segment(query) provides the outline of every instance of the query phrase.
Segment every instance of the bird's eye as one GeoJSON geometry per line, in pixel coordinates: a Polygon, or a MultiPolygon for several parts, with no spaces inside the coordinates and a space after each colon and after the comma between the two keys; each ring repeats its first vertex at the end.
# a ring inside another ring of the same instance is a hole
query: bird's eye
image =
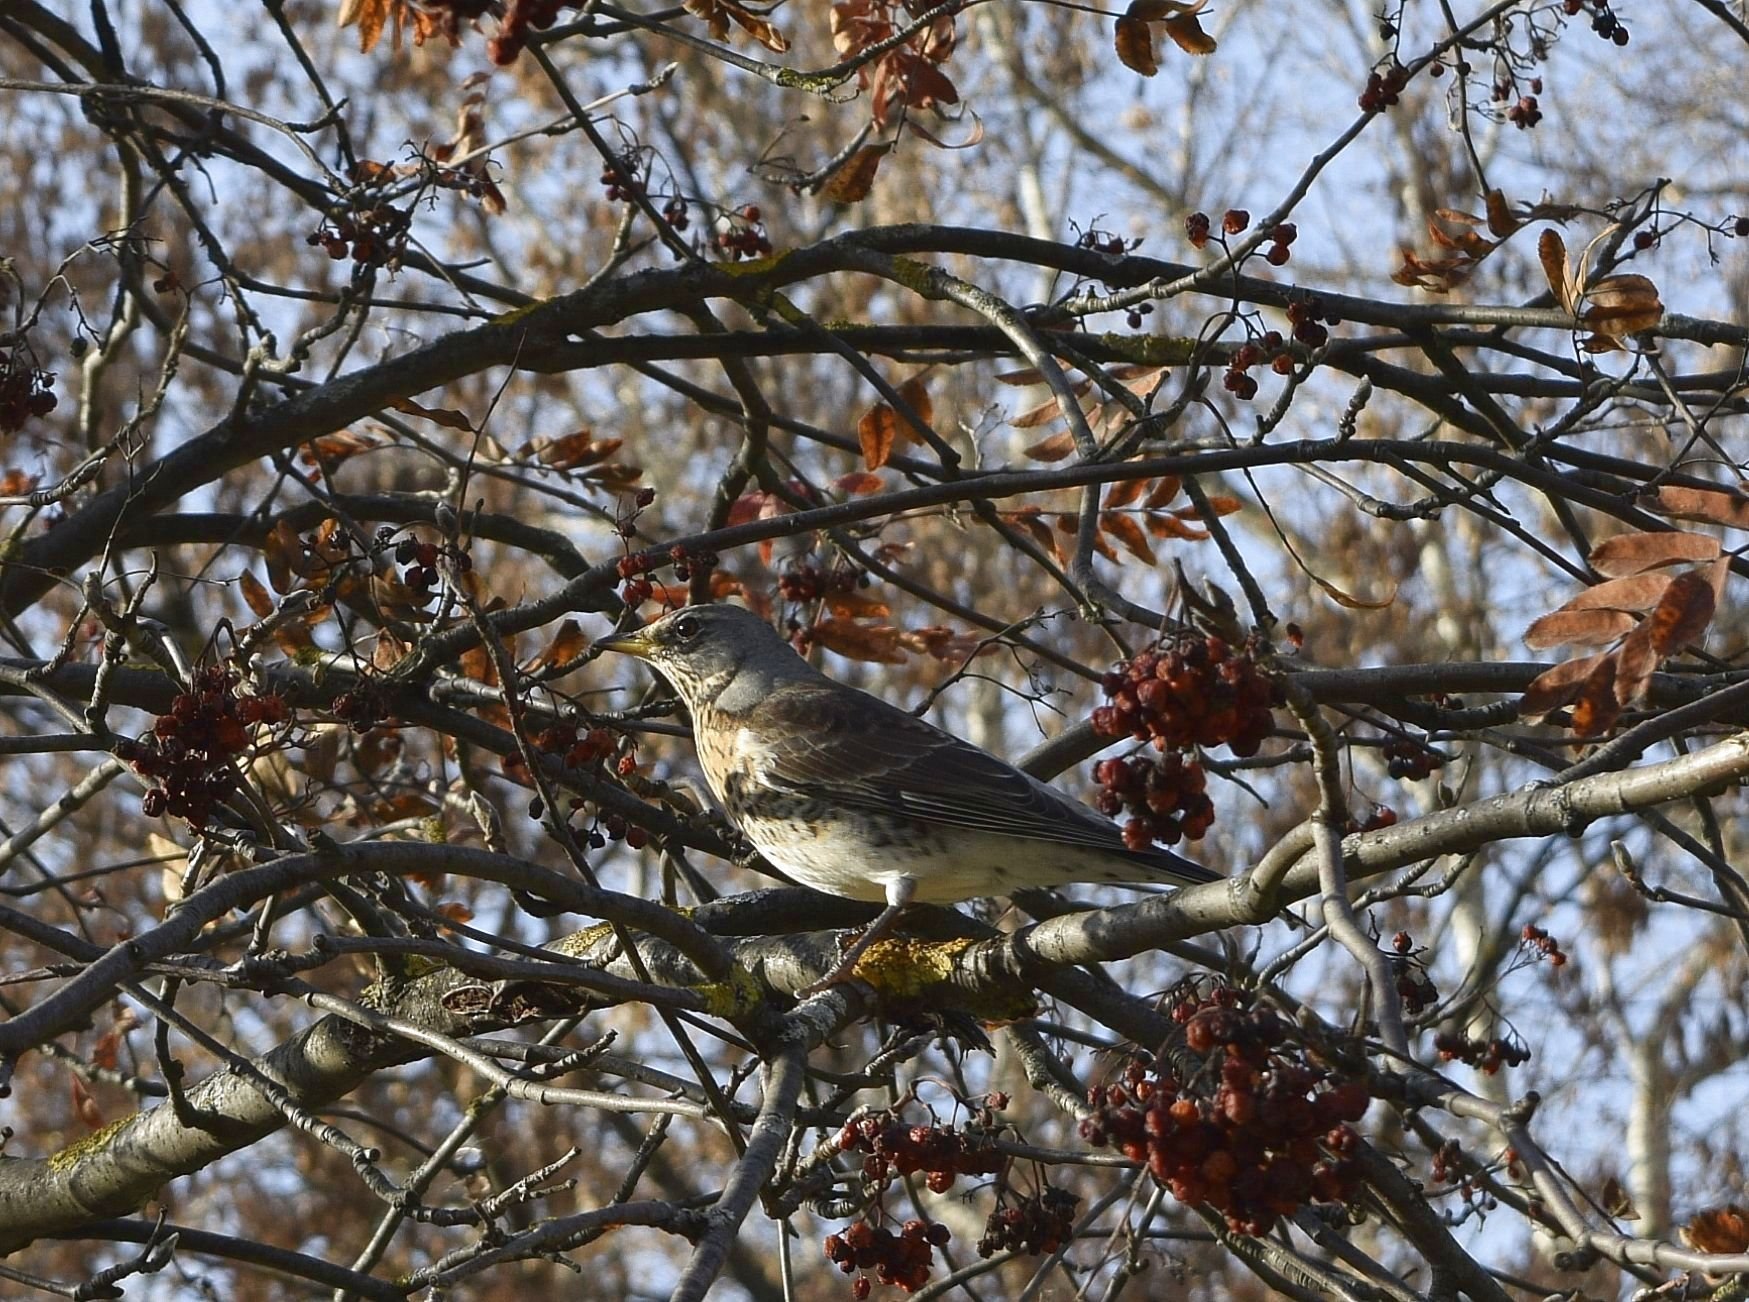
{"type": "Polygon", "coordinates": [[[700,621],[696,617],[690,616],[684,616],[676,621],[672,628],[677,638],[682,641],[690,641],[699,634],[701,627],[700,621]]]}

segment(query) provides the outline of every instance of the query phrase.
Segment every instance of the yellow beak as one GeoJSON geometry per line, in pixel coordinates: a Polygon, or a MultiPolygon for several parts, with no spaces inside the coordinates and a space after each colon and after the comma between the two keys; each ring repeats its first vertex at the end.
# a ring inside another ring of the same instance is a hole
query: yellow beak
{"type": "Polygon", "coordinates": [[[598,641],[594,645],[597,651],[614,652],[628,655],[642,659],[647,659],[655,649],[647,630],[635,630],[626,633],[611,635],[598,641]]]}

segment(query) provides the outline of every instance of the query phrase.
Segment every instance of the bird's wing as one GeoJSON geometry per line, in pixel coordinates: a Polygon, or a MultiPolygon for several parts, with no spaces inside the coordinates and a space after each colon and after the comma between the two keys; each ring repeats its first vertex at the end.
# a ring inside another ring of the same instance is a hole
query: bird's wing
{"type": "Polygon", "coordinates": [[[878,699],[834,685],[788,687],[768,698],[744,721],[760,734],[759,781],[771,788],[877,814],[902,814],[922,821],[1107,852],[1149,868],[1182,885],[1217,880],[1218,874],[1164,850],[1133,852],[1124,845],[1117,825],[1083,804],[988,753],[878,699]]]}

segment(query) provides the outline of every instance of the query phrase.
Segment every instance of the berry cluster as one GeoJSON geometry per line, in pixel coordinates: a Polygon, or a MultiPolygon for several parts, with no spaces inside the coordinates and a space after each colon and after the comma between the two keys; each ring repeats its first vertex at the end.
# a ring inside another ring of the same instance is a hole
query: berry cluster
{"type": "Polygon", "coordinates": [[[932,1123],[907,1125],[892,1111],[871,1114],[843,1126],[836,1140],[839,1151],[864,1153],[863,1176],[868,1184],[882,1185],[894,1175],[904,1176],[923,1171],[927,1187],[932,1193],[947,1193],[958,1175],[993,1175],[1002,1168],[1003,1156],[987,1136],[974,1132],[961,1132],[932,1123]]]}
{"type": "Polygon", "coordinates": [[[622,557],[617,566],[618,573],[623,582],[620,594],[622,601],[628,606],[635,606],[650,599],[654,593],[654,584],[644,576],[659,567],[660,561],[652,556],[632,554],[622,557]]]}
{"type": "Polygon", "coordinates": [[[1515,1040],[1501,1037],[1471,1038],[1455,1031],[1441,1031],[1435,1035],[1434,1047],[1442,1061],[1460,1061],[1489,1075],[1495,1075],[1502,1066],[1515,1067],[1531,1058],[1529,1047],[1515,1040]]]}
{"type": "Polygon", "coordinates": [[[1173,750],[1156,760],[1143,756],[1104,759],[1095,766],[1095,777],[1101,789],[1095,798],[1095,806],[1109,818],[1127,812],[1130,816],[1123,828],[1124,841],[1132,850],[1145,850],[1153,841],[1172,846],[1181,840],[1200,841],[1214,821],[1215,810],[1206,792],[1206,776],[1199,761],[1173,750]]]}
{"type": "MultiPolygon", "coordinates": [[[[1265,259],[1273,266],[1281,266],[1289,262],[1291,246],[1297,238],[1297,225],[1290,222],[1283,222],[1276,225],[1270,232],[1272,244],[1265,254],[1265,259]]],[[[1278,364],[1276,370],[1282,369],[1278,364]]]]}
{"type": "Polygon", "coordinates": [[[764,227],[761,209],[757,205],[749,204],[734,212],[726,213],[712,234],[711,247],[715,252],[731,261],[754,258],[771,254],[773,249],[764,227]]]}
{"type": "Polygon", "coordinates": [[[618,155],[613,162],[604,164],[599,177],[607,198],[610,202],[631,201],[644,196],[646,192],[644,177],[644,157],[638,149],[627,149],[618,155]]]}
{"type": "MultiPolygon", "coordinates": [[[[1600,38],[1607,39],[1619,46],[1625,46],[1630,40],[1628,29],[1614,13],[1607,0],[1592,0],[1593,15],[1592,29],[1600,38]]],[[[1568,16],[1578,16],[1586,6],[1587,0],[1563,0],[1563,10],[1568,16]]]]}
{"type": "Polygon", "coordinates": [[[561,10],[569,6],[569,0],[508,0],[500,21],[499,32],[488,41],[488,54],[493,63],[501,67],[514,63],[527,43],[530,30],[545,30],[554,25],[561,10]]]}
{"type": "Polygon", "coordinates": [[[411,214],[386,204],[380,204],[355,214],[344,214],[331,218],[306,237],[306,243],[312,246],[321,245],[331,259],[338,261],[350,256],[355,264],[381,266],[397,260],[404,250],[411,221],[411,214]]]}
{"type": "Polygon", "coordinates": [[[1278,375],[1292,374],[1296,364],[1292,353],[1285,350],[1285,341],[1279,331],[1271,330],[1239,346],[1231,354],[1223,382],[1224,389],[1247,401],[1256,395],[1258,382],[1247,373],[1267,356],[1271,358],[1271,368],[1278,375]]]}
{"type": "Polygon", "coordinates": [[[1533,128],[1541,121],[1544,115],[1540,110],[1537,97],[1531,94],[1525,94],[1506,110],[1506,118],[1521,130],[1533,128]]]}
{"type": "MultiPolygon", "coordinates": [[[[909,1294],[925,1286],[933,1263],[933,1248],[946,1246],[952,1235],[946,1225],[914,1218],[906,1222],[899,1234],[864,1220],[853,1223],[842,1232],[826,1236],[823,1245],[826,1256],[845,1274],[873,1271],[880,1283],[897,1286],[909,1294]]],[[[872,1279],[864,1272],[852,1284],[852,1296],[860,1302],[872,1293],[872,1279]]]]}
{"type": "Polygon", "coordinates": [[[1221,637],[1180,634],[1166,641],[1157,651],[1143,652],[1104,676],[1101,686],[1112,703],[1094,709],[1091,722],[1096,733],[1107,738],[1131,737],[1139,741],[1152,741],[1159,752],[1225,744],[1239,757],[1255,755],[1272,727],[1271,709],[1283,703],[1282,687],[1258,667],[1250,646],[1235,650],[1221,637]]]}
{"type": "Polygon", "coordinates": [[[14,434],[32,417],[41,418],[52,412],[58,404],[52,388],[55,376],[39,369],[27,349],[21,347],[11,352],[0,348],[0,433],[14,434]]]}
{"type": "Polygon", "coordinates": [[[1112,256],[1123,256],[1142,244],[1142,237],[1131,239],[1093,227],[1079,234],[1076,241],[1077,248],[1103,253],[1112,256]]]}
{"type": "Polygon", "coordinates": [[[238,674],[220,663],[202,668],[187,691],[175,696],[169,712],[157,718],[151,733],[139,739],[118,741],[114,754],[154,783],[142,799],[142,812],[151,819],[169,815],[184,818],[195,830],[207,826],[215,807],[235,790],[242,779],[235,761],[249,747],[255,725],[281,725],[291,716],[286,701],[278,695],[237,696],[238,674]]]}
{"type": "Polygon", "coordinates": [[[1114,1146],[1132,1160],[1146,1163],[1152,1176],[1185,1205],[1207,1204],[1223,1214],[1233,1232],[1261,1236],[1309,1202],[1344,1204],[1354,1200],[1360,1184],[1358,1167],[1351,1159],[1360,1138],[1352,1125],[1365,1114],[1371,1098],[1362,1081],[1337,1079],[1288,1043],[1288,1024],[1267,1007],[1245,1008],[1239,993],[1218,985],[1202,998],[1191,991],[1175,1003],[1171,1016],[1184,1027],[1187,1048],[1208,1060],[1188,1079],[1131,1062],[1121,1082],[1095,1087],[1088,1096],[1094,1112],[1080,1124],[1081,1137],[1095,1147],[1114,1146]]]}
{"type": "Polygon", "coordinates": [[[1521,930],[1521,944],[1525,947],[1535,950],[1539,957],[1546,958],[1553,967],[1563,967],[1568,960],[1556,939],[1539,927],[1527,923],[1521,930]]]}
{"type": "Polygon", "coordinates": [[[387,701],[380,687],[372,681],[360,680],[352,687],[336,696],[330,708],[336,719],[347,724],[353,732],[362,735],[380,727],[388,713],[387,701]]]}
{"type": "Polygon", "coordinates": [[[1382,748],[1382,754],[1386,761],[1388,775],[1392,780],[1423,779],[1444,765],[1444,757],[1422,743],[1409,738],[1391,738],[1382,748]]]}
{"type": "Polygon", "coordinates": [[[687,230],[690,224],[688,205],[684,199],[676,196],[668,199],[661,210],[662,219],[676,232],[687,230]]]}
{"type": "Polygon", "coordinates": [[[460,571],[465,573],[473,568],[472,558],[466,550],[452,543],[439,544],[408,537],[398,543],[394,552],[395,561],[405,567],[401,577],[403,582],[418,593],[428,596],[438,579],[437,565],[440,558],[446,558],[460,571]]]}
{"type": "Polygon", "coordinates": [[[1057,1252],[1070,1238],[1073,1232],[1075,1212],[1081,1198],[1065,1190],[1047,1185],[1041,1193],[995,1208],[987,1220],[984,1233],[976,1247],[981,1258],[988,1258],[1000,1252],[1022,1252],[1035,1256],[1057,1252]]]}
{"type": "Polygon", "coordinates": [[[1205,247],[1211,237],[1211,221],[1207,214],[1199,211],[1186,216],[1185,223],[1187,238],[1193,247],[1199,250],[1205,247]]]}
{"type": "Polygon", "coordinates": [[[1340,317],[1326,310],[1321,300],[1316,295],[1309,295],[1290,301],[1285,310],[1292,330],[1293,337],[1308,348],[1319,348],[1328,341],[1328,331],[1326,327],[1340,325],[1340,317]]]}
{"type": "Polygon", "coordinates": [[[854,569],[844,567],[824,568],[810,561],[785,570],[778,575],[778,591],[785,601],[800,604],[812,602],[833,593],[848,593],[867,581],[867,575],[854,569]]]}
{"type": "Polygon", "coordinates": [[[1438,993],[1423,963],[1416,954],[1412,937],[1407,931],[1399,931],[1393,936],[1390,962],[1395,978],[1395,988],[1406,1012],[1413,1016],[1418,1015],[1437,1002],[1438,993]]]}
{"type": "Polygon", "coordinates": [[[1381,112],[1399,103],[1401,92],[1405,89],[1409,78],[1408,70],[1394,61],[1381,71],[1376,70],[1370,74],[1365,88],[1359,99],[1359,107],[1365,112],[1381,112]]]}
{"type": "Polygon", "coordinates": [[[710,574],[717,566],[720,557],[715,553],[705,549],[691,550],[677,543],[671,549],[669,555],[675,577],[680,582],[688,582],[695,573],[710,574]]]}

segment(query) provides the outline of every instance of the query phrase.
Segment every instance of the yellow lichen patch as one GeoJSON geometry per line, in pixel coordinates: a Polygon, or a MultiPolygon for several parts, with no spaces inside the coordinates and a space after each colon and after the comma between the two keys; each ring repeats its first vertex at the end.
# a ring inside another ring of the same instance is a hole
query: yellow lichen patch
{"type": "Polygon", "coordinates": [[[102,1149],[116,1133],[132,1121],[138,1114],[134,1113],[117,1119],[87,1136],[68,1145],[49,1156],[45,1161],[49,1170],[56,1173],[61,1173],[71,1169],[90,1156],[102,1149]]]}
{"type": "Polygon", "coordinates": [[[789,255],[789,251],[778,251],[768,255],[743,261],[721,261],[713,264],[714,269],[730,276],[741,277],[761,275],[776,269],[789,255]]]}
{"type": "Polygon", "coordinates": [[[727,980],[690,987],[704,1000],[707,1014],[728,1020],[734,1020],[751,1012],[763,1003],[766,994],[759,980],[746,967],[736,964],[731,969],[727,980]]]}
{"type": "Polygon", "coordinates": [[[1005,1023],[1031,1017],[1038,1013],[1035,993],[1019,984],[992,985],[985,981],[960,983],[954,979],[963,955],[980,941],[964,937],[938,941],[909,938],[892,938],[877,942],[856,962],[851,975],[873,987],[884,1000],[896,1003],[935,999],[990,1023],[1005,1023]]]}

